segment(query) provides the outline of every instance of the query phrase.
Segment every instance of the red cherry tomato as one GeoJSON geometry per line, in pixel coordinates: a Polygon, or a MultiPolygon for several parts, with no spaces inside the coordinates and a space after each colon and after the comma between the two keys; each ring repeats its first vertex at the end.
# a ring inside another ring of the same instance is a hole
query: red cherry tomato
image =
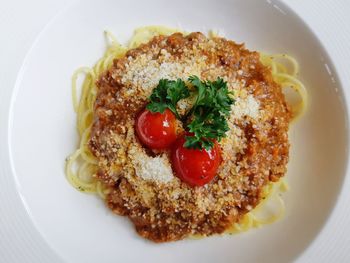
{"type": "Polygon", "coordinates": [[[175,123],[176,119],[174,114],[170,110],[166,109],[163,113],[153,113],[146,109],[141,112],[137,118],[136,123],[136,132],[141,142],[146,146],[152,149],[161,149],[168,148],[176,139],[176,130],[175,123]]]}
{"type": "Polygon", "coordinates": [[[219,147],[216,141],[213,148],[209,150],[189,149],[184,147],[183,145],[185,142],[185,134],[177,140],[173,146],[171,154],[171,158],[173,167],[177,176],[183,181],[191,186],[202,186],[206,184],[212,180],[216,174],[221,161],[221,156],[219,147]]]}

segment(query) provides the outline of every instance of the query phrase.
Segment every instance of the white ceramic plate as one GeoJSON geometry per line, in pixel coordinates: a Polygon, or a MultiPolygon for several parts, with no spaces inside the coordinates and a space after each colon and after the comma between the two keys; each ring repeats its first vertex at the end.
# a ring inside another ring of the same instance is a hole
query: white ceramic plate
{"type": "Polygon", "coordinates": [[[305,250],[318,234],[331,212],[345,175],[348,145],[347,122],[348,117],[341,86],[331,60],[317,39],[298,16],[281,3],[274,1],[181,1],[98,1],[88,0],[71,5],[57,16],[43,31],[28,55],[20,73],[13,95],[10,111],[9,134],[9,150],[12,173],[17,182],[18,190],[32,220],[46,242],[62,260],[70,262],[165,262],[282,262],[294,260],[305,250]],[[287,177],[290,184],[290,191],[285,195],[287,215],[281,222],[242,234],[234,236],[213,237],[199,240],[186,240],[173,243],[156,245],[138,237],[127,219],[113,215],[97,197],[79,193],[68,184],[64,176],[64,158],[75,149],[78,140],[75,128],[75,115],[71,106],[70,82],[72,73],[78,66],[91,65],[103,54],[105,46],[103,31],[108,28],[122,41],[126,41],[136,27],[155,24],[181,27],[188,31],[206,31],[210,29],[219,29],[229,38],[239,42],[245,42],[248,48],[264,51],[293,54],[301,64],[301,78],[307,86],[310,98],[309,108],[304,118],[292,126],[290,133],[292,147],[287,177]]]}

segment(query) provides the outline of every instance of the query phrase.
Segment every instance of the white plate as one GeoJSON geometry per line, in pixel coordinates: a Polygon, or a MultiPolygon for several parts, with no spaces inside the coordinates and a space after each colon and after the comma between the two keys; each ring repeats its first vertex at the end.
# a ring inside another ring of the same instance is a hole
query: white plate
{"type": "Polygon", "coordinates": [[[94,1],[90,0],[74,4],[58,15],[43,31],[28,55],[19,75],[10,110],[9,149],[12,171],[18,185],[18,189],[34,224],[46,242],[63,260],[71,262],[133,262],[137,260],[144,262],[232,262],[283,262],[295,259],[305,250],[319,232],[331,212],[345,175],[348,145],[347,116],[342,89],[331,61],[315,36],[296,15],[280,2],[247,1],[190,1],[180,0],[171,2],[157,1],[94,1]],[[308,87],[310,98],[310,107],[303,119],[292,127],[290,134],[292,146],[288,175],[291,190],[286,194],[287,216],[281,222],[247,233],[234,236],[215,237],[199,240],[187,240],[168,244],[156,245],[139,238],[128,221],[124,218],[113,215],[97,197],[82,194],[73,189],[65,179],[63,170],[65,157],[76,147],[75,116],[71,105],[70,78],[75,68],[84,65],[92,65],[103,53],[105,46],[103,30],[108,29],[124,42],[130,36],[134,28],[152,24],[180,26],[189,31],[196,30],[221,29],[229,38],[239,42],[246,42],[248,48],[279,53],[284,52],[294,55],[301,63],[301,77],[308,87]]]}

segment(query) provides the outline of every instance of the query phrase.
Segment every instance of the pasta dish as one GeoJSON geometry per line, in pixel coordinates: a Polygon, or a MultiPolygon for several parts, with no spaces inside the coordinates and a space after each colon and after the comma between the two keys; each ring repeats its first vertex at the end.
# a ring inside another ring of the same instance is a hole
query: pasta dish
{"type": "Polygon", "coordinates": [[[188,237],[240,232],[274,222],[283,216],[285,207],[280,195],[288,189],[284,177],[289,157],[288,131],[290,123],[302,115],[306,107],[307,95],[304,85],[298,78],[299,68],[297,61],[287,54],[270,54],[248,50],[245,46],[226,39],[212,32],[207,35],[199,32],[188,33],[177,29],[150,26],[137,29],[127,46],[122,46],[110,32],[105,32],[109,43],[104,55],[93,68],[81,67],[73,74],[73,105],[77,115],[77,126],[80,139],[79,148],[66,160],[66,173],[69,183],[82,192],[97,193],[114,213],[129,217],[135,226],[137,233],[143,237],[156,242],[174,241],[188,237]],[[77,84],[77,78],[84,73],[85,78],[81,88],[77,84]],[[297,100],[289,100],[290,94],[298,96],[297,100]]]}

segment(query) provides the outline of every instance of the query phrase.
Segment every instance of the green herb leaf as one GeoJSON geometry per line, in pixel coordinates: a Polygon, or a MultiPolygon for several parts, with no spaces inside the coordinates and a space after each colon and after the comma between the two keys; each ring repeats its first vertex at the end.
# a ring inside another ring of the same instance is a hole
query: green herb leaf
{"type": "Polygon", "coordinates": [[[196,149],[204,149],[208,150],[212,148],[215,140],[220,141],[229,129],[226,119],[230,112],[231,106],[234,102],[227,87],[227,83],[220,77],[215,81],[202,81],[196,76],[191,76],[188,80],[193,86],[197,97],[193,106],[186,115],[181,117],[177,111],[176,106],[179,101],[190,96],[190,92],[184,81],[180,79],[176,80],[161,79],[150,97],[150,102],[146,108],[152,112],[158,112],[163,113],[166,108],[170,109],[176,116],[177,118],[182,120],[187,129],[193,136],[186,136],[184,147],[196,149]],[[189,118],[191,121],[188,123],[189,118]]]}
{"type": "Polygon", "coordinates": [[[186,140],[185,147],[199,149],[203,148],[209,150],[214,146],[213,140],[219,141],[226,136],[226,133],[229,129],[226,119],[230,112],[231,106],[235,101],[230,96],[230,92],[228,91],[227,84],[223,79],[219,78],[213,82],[209,81],[205,82],[201,81],[197,76],[192,76],[188,79],[196,89],[198,93],[196,101],[191,111],[194,117],[192,121],[188,126],[190,132],[193,133],[193,137],[187,135],[186,140]]]}
{"type": "Polygon", "coordinates": [[[176,105],[179,100],[189,97],[190,93],[183,80],[179,79],[175,81],[166,79],[161,79],[156,87],[153,91],[150,97],[150,102],[146,108],[152,112],[158,112],[163,113],[166,108],[169,108],[176,116],[176,117],[180,119],[180,117],[176,109],[176,105]]]}

